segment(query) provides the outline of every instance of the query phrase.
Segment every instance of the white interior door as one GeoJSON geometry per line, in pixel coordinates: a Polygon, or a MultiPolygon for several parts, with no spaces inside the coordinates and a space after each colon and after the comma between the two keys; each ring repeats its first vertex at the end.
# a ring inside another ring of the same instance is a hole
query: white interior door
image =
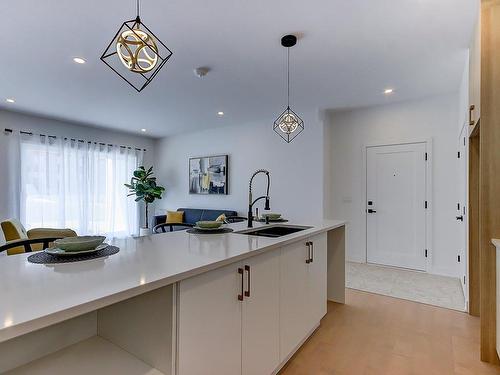
{"type": "Polygon", "coordinates": [[[426,270],[426,245],[426,143],[412,143],[407,144],[367,147],[367,186],[366,209],[367,231],[367,262],[419,270],[426,270]]]}

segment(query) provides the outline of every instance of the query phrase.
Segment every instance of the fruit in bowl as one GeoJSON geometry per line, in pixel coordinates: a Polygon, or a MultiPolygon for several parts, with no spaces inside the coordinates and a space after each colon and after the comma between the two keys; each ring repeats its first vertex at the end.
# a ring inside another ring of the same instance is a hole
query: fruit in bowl
{"type": "Polygon", "coordinates": [[[200,228],[207,229],[217,229],[221,227],[223,223],[222,221],[198,221],[197,223],[196,221],[196,226],[200,228]]]}
{"type": "Polygon", "coordinates": [[[54,242],[54,246],[67,252],[78,251],[82,251],[95,249],[98,246],[103,243],[106,238],[105,236],[78,236],[74,237],[68,237],[56,240],[54,242]]]}

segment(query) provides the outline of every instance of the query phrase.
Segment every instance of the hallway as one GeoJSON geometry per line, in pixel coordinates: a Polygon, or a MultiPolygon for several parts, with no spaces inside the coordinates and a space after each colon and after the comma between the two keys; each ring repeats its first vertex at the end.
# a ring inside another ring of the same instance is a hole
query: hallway
{"type": "Polygon", "coordinates": [[[346,262],[346,287],[349,288],[408,300],[461,311],[465,311],[465,300],[461,284],[458,278],[430,274],[423,272],[391,267],[362,263],[346,262]]]}

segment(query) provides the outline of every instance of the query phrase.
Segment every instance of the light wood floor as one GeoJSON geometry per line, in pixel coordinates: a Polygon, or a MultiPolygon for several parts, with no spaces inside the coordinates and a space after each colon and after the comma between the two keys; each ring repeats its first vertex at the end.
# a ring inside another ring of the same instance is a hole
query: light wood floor
{"type": "Polygon", "coordinates": [[[481,375],[500,374],[500,368],[481,362],[479,348],[479,319],[460,312],[374,294],[347,289],[346,305],[328,303],[328,313],[322,321],[320,327],[279,374],[284,375],[405,375],[409,374],[442,375],[454,374],[459,375],[481,375]]]}

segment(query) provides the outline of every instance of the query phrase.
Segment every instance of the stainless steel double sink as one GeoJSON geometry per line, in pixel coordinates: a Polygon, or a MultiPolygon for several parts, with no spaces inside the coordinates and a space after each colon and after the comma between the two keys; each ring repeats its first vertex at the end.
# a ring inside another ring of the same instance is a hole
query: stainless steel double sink
{"type": "Polygon", "coordinates": [[[272,225],[260,227],[255,229],[251,228],[235,232],[235,233],[248,235],[265,237],[276,238],[291,234],[312,228],[308,226],[286,225],[279,224],[277,225],[272,225]]]}

